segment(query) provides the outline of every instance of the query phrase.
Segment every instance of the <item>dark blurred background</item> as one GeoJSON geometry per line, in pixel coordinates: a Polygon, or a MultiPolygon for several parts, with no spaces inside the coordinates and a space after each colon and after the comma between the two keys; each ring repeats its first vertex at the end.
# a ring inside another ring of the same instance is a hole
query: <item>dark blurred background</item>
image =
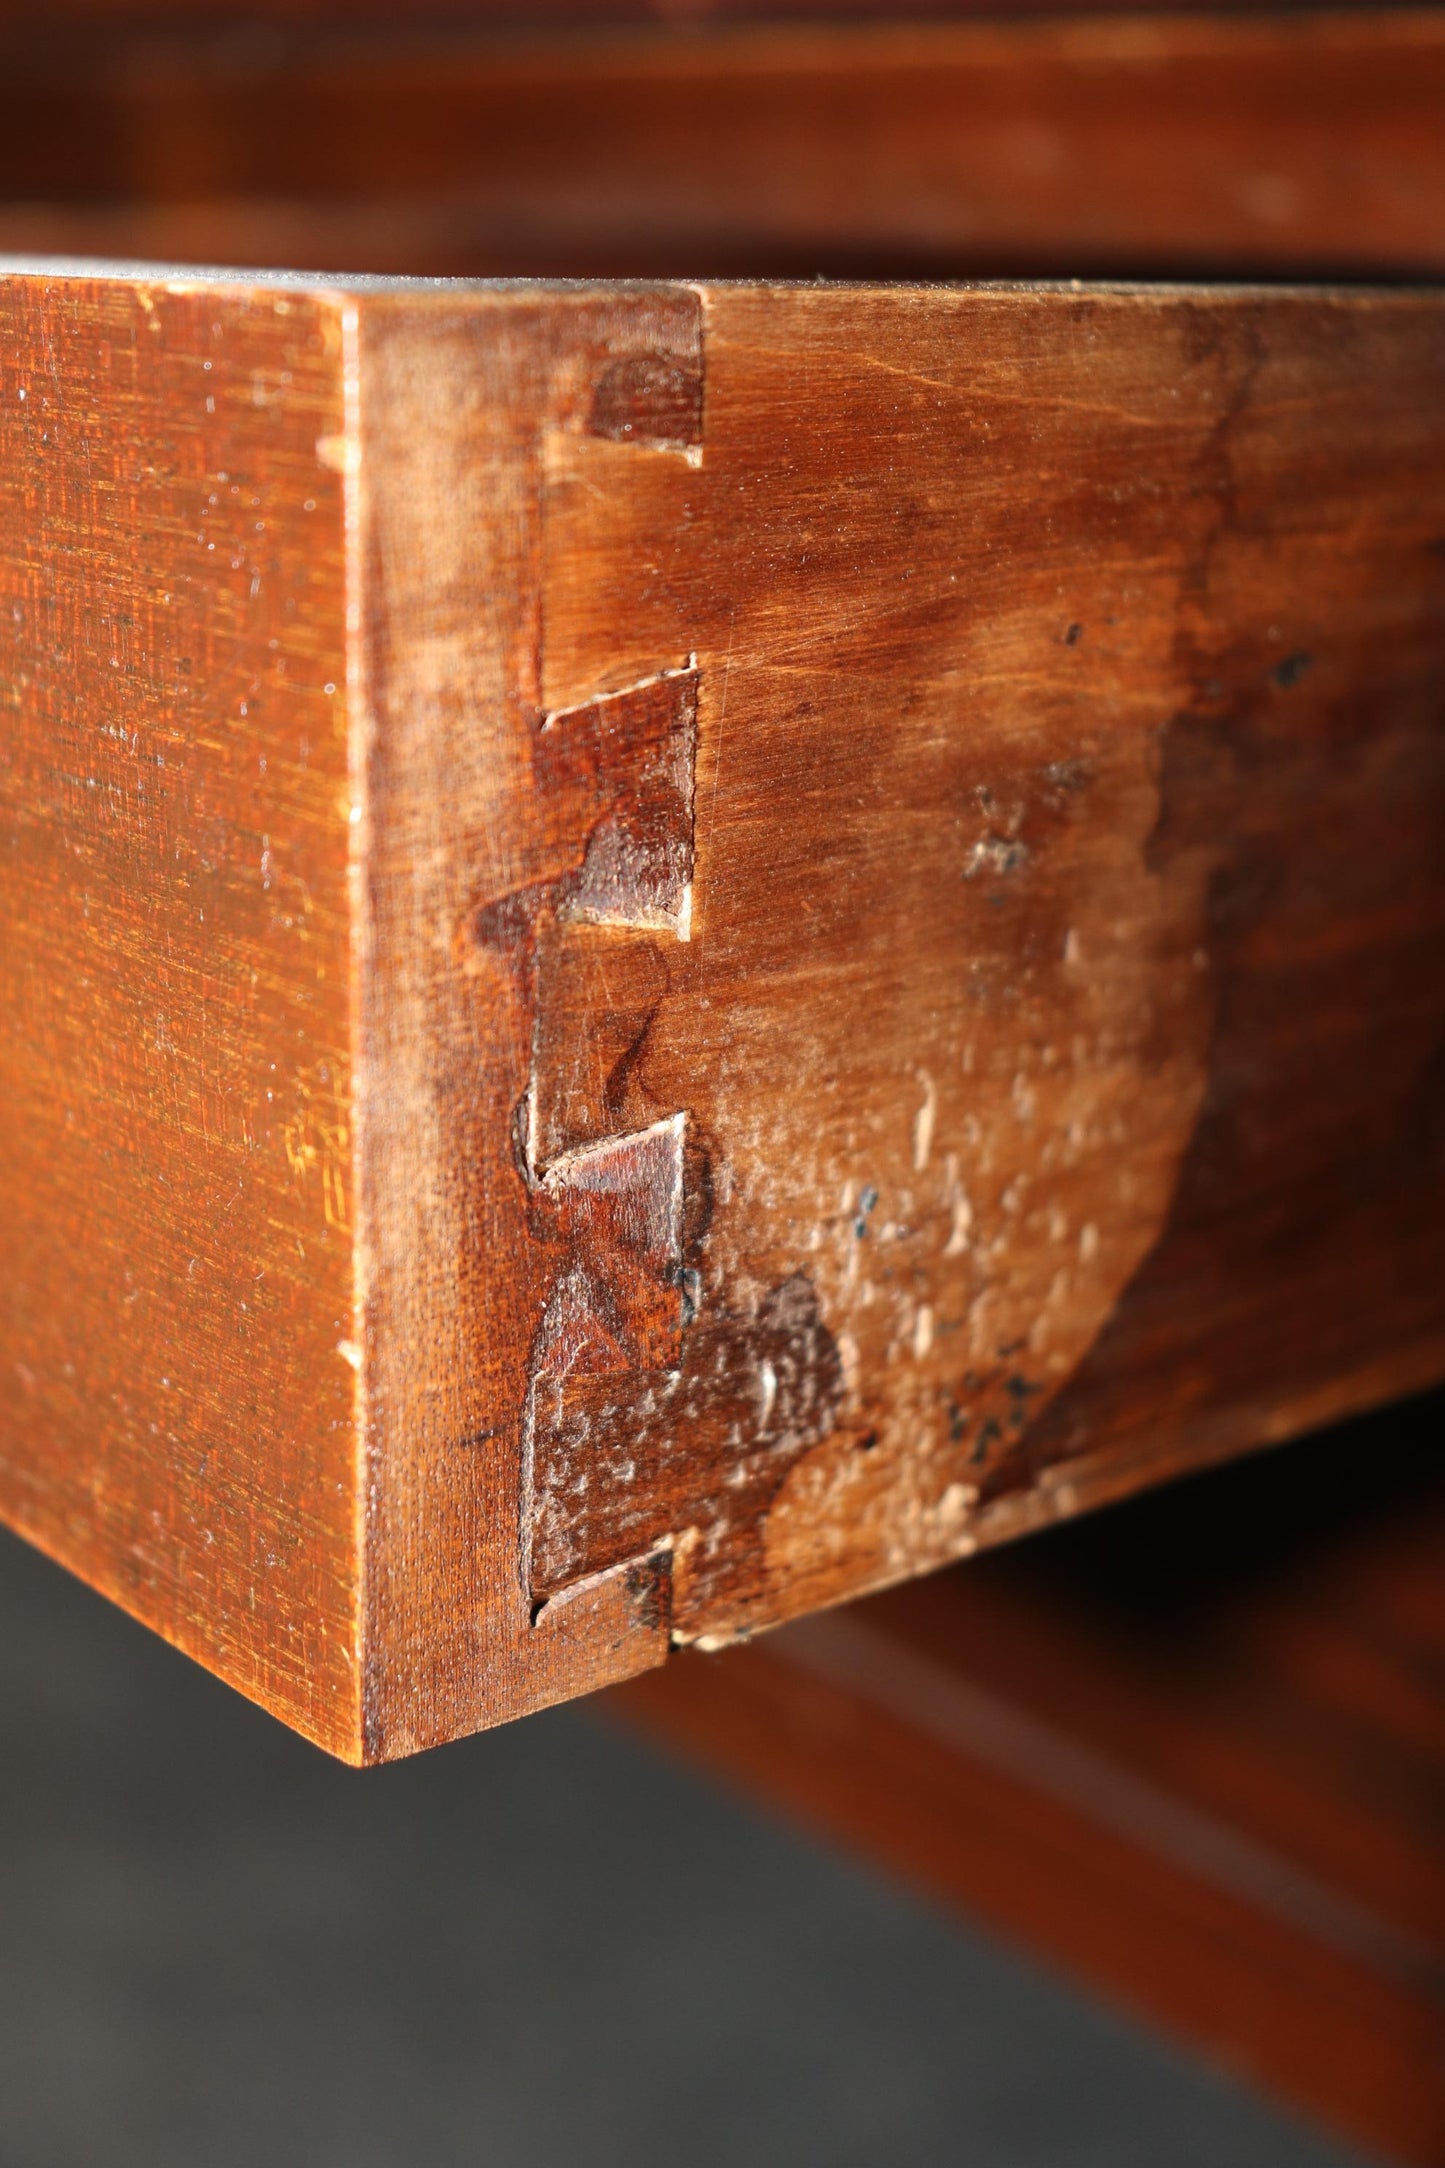
{"type": "Polygon", "coordinates": [[[333,1765],[8,1535],[0,1549],[0,2156],[6,2168],[481,2168],[632,2168],[675,2160],[696,2168],[942,2168],[1342,2168],[1349,2155],[1101,2010],[995,1943],[643,1747],[600,1703],[559,1712],[363,1776],[333,1765]]]}

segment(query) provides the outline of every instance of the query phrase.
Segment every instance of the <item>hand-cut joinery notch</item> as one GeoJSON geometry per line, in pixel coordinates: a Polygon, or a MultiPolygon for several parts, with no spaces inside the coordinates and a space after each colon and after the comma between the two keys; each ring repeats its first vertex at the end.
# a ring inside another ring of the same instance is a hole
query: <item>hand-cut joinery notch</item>
{"type": "MultiPolygon", "coordinates": [[[[522,1425],[521,1572],[536,1624],[549,1629],[561,1619],[569,1599],[600,1577],[587,1570],[539,1579],[533,1567],[538,1525],[555,1517],[565,1494],[586,1493],[587,1461],[558,1451],[566,1395],[575,1380],[663,1377],[678,1367],[682,1327],[696,1305],[683,1257],[686,1120],[681,1111],[626,1127],[627,1074],[646,1035],[664,947],[690,940],[698,681],[695,658],[542,714],[531,741],[532,801],[544,876],[479,912],[476,933],[510,951],[522,970],[531,1020],[531,1064],[519,1138],[534,1232],[558,1254],[531,1349],[522,1425]],[[574,990],[598,941],[607,954],[612,1032],[592,1033],[575,1013],[574,990]],[[539,1461],[546,1472],[545,1489],[535,1487],[539,1461]]],[[[695,304],[669,346],[620,354],[602,366],[572,415],[583,434],[699,463],[704,393],[695,304]]],[[[670,1554],[665,1543],[650,1542],[616,1568],[636,1581],[644,1623],[665,1624],[670,1604],[670,1554]]]]}
{"type": "Polygon", "coordinates": [[[655,679],[545,717],[534,754],[534,777],[544,816],[568,842],[585,830],[582,862],[559,883],[554,905],[560,920],[668,929],[682,941],[689,937],[693,856],[693,813],[697,696],[696,667],[660,672],[655,679]]]}
{"type": "Polygon", "coordinates": [[[550,1393],[548,1428],[537,1430],[531,1570],[534,1588],[561,1587],[586,1574],[618,1569],[661,1542],[675,1546],[671,1620],[677,1640],[697,1638],[698,1591],[715,1604],[736,1598],[752,1563],[745,1553],[736,1565],[729,1547],[764,1518],[801,1456],[835,1436],[845,1409],[843,1358],[808,1275],[796,1271],[744,1313],[705,1309],[681,1336],[678,1361],[664,1371],[580,1363],[556,1378],[550,1393]]]}
{"type": "Polygon", "coordinates": [[[586,1495],[595,1456],[558,1453],[569,1391],[578,1381],[667,1375],[678,1368],[685,1317],[682,1260],[682,1195],[685,1117],[680,1113],[641,1132],[584,1147],[547,1168],[540,1187],[552,1204],[570,1257],[553,1286],[533,1348],[526,1426],[527,1463],[531,1477],[523,1537],[529,1586],[536,1600],[555,1595],[562,1583],[535,1569],[538,1524],[567,1513],[586,1495]],[[539,1493],[535,1482],[540,1457],[547,1487],[539,1493]]]}
{"type": "Polygon", "coordinates": [[[703,382],[700,368],[676,354],[632,354],[615,360],[599,377],[593,391],[586,428],[589,434],[652,449],[681,451],[690,464],[700,464],[703,409],[703,382]]]}
{"type": "MultiPolygon", "coordinates": [[[[681,1250],[684,1116],[679,1114],[639,1133],[583,1147],[546,1169],[541,1186],[569,1218],[583,1272],[594,1294],[592,1323],[608,1322],[595,1340],[596,1360],[581,1360],[581,1350],[567,1362],[567,1371],[675,1368],[682,1320],[679,1262],[681,1250]]],[[[559,1284],[548,1321],[565,1316],[576,1280],[572,1275],[559,1284]]],[[[553,1351],[559,1339],[544,1328],[544,1346],[553,1351]]]]}
{"type": "MultiPolygon", "coordinates": [[[[594,928],[624,960],[638,933],[689,939],[691,902],[697,671],[689,666],[544,717],[534,746],[534,773],[539,807],[559,848],[574,861],[536,900],[532,914],[533,1054],[524,1149],[528,1181],[566,1258],[552,1285],[533,1345],[524,1429],[523,1575],[535,1605],[560,1595],[565,1583],[537,1577],[534,1564],[538,1521],[556,1517],[590,1482],[586,1457],[557,1455],[567,1392],[575,1380],[675,1372],[688,1298],[683,1256],[685,1117],[681,1111],[630,1133],[599,1134],[629,1052],[646,1033],[646,1020],[622,1010],[626,1043],[598,1093],[583,1092],[580,1137],[573,1072],[595,1061],[596,1045],[569,1033],[569,951],[594,928]],[[546,1472],[545,1492],[535,1489],[539,1458],[546,1472]]],[[[649,1593],[656,1604],[666,1600],[668,1553],[654,1545],[649,1593]]]]}

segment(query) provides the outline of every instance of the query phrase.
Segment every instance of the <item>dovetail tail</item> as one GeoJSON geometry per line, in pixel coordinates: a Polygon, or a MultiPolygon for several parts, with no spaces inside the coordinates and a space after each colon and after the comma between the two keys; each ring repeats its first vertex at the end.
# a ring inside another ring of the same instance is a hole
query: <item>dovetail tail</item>
{"type": "Polygon", "coordinates": [[[698,667],[696,652],[692,652],[681,662],[666,667],[619,687],[600,691],[583,700],[554,708],[545,712],[539,725],[543,731],[549,730],[571,717],[605,706],[609,702],[628,699],[661,684],[696,675],[698,667]]]}

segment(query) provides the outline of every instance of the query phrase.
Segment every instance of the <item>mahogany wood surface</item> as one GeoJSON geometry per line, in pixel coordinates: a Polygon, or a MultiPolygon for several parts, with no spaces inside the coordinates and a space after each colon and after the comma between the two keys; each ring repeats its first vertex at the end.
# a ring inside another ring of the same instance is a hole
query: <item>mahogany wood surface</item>
{"type": "Polygon", "coordinates": [[[620,1688],[606,1706],[1058,1964],[1385,2157],[1436,2168],[1445,2155],[1445,1718],[1439,1684],[1445,1656],[1444,1400],[1438,1395],[1189,1482],[726,1654],[691,1658],[620,1688]]]}
{"type": "MultiPolygon", "coordinates": [[[[675,35],[718,21],[822,18],[829,22],[861,16],[868,20],[1066,15],[1075,12],[1098,12],[1098,0],[420,0],[413,7],[404,0],[50,0],[45,17],[68,28],[202,25],[231,31],[280,24],[328,22],[392,26],[416,22],[529,28],[539,23],[568,32],[579,26],[660,25],[675,35]]],[[[1110,13],[1148,12],[1159,16],[1290,12],[1276,0],[1191,0],[1160,9],[1156,0],[1115,0],[1110,13]]],[[[36,13],[24,0],[0,0],[0,25],[35,31],[36,13]]]]}
{"type": "Polygon", "coordinates": [[[1445,1372],[1440,1058],[1445,1032],[1445,550],[1442,301],[1428,292],[983,288],[368,286],[13,267],[0,285],[0,586],[10,708],[0,802],[0,1164],[8,1247],[0,1299],[0,1503],[12,1523],[335,1752],[383,1760],[907,1575],[1445,1372]]]}
{"type": "Polygon", "coordinates": [[[354,1375],[335,1350],[353,1331],[344,516],[341,476],[316,453],[345,427],[337,308],[300,292],[168,293],[130,282],[6,278],[0,290],[0,586],[4,594],[0,788],[0,1197],[4,1511],[13,1524],[293,1723],[344,1751],[357,1729],[354,1375]]]}
{"type": "Polygon", "coordinates": [[[1445,15],[1437,8],[1237,16],[661,27],[505,35],[408,27],[257,29],[251,34],[77,32],[46,16],[0,31],[0,246],[381,272],[612,276],[1292,275],[1439,275],[1445,260],[1445,15]]]}

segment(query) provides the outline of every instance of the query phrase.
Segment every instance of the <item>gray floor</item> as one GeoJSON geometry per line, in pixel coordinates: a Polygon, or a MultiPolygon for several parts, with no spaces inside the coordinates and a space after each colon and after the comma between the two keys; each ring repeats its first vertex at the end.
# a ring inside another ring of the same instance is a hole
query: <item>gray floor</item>
{"type": "Polygon", "coordinates": [[[515,2168],[919,2168],[931,2163],[998,2168],[1341,2168],[1348,2158],[1119,2023],[1000,1950],[648,1754],[586,1713],[566,1711],[363,1777],[336,1768],[10,1538],[0,1538],[0,2163],[5,2168],[515,2168]]]}

